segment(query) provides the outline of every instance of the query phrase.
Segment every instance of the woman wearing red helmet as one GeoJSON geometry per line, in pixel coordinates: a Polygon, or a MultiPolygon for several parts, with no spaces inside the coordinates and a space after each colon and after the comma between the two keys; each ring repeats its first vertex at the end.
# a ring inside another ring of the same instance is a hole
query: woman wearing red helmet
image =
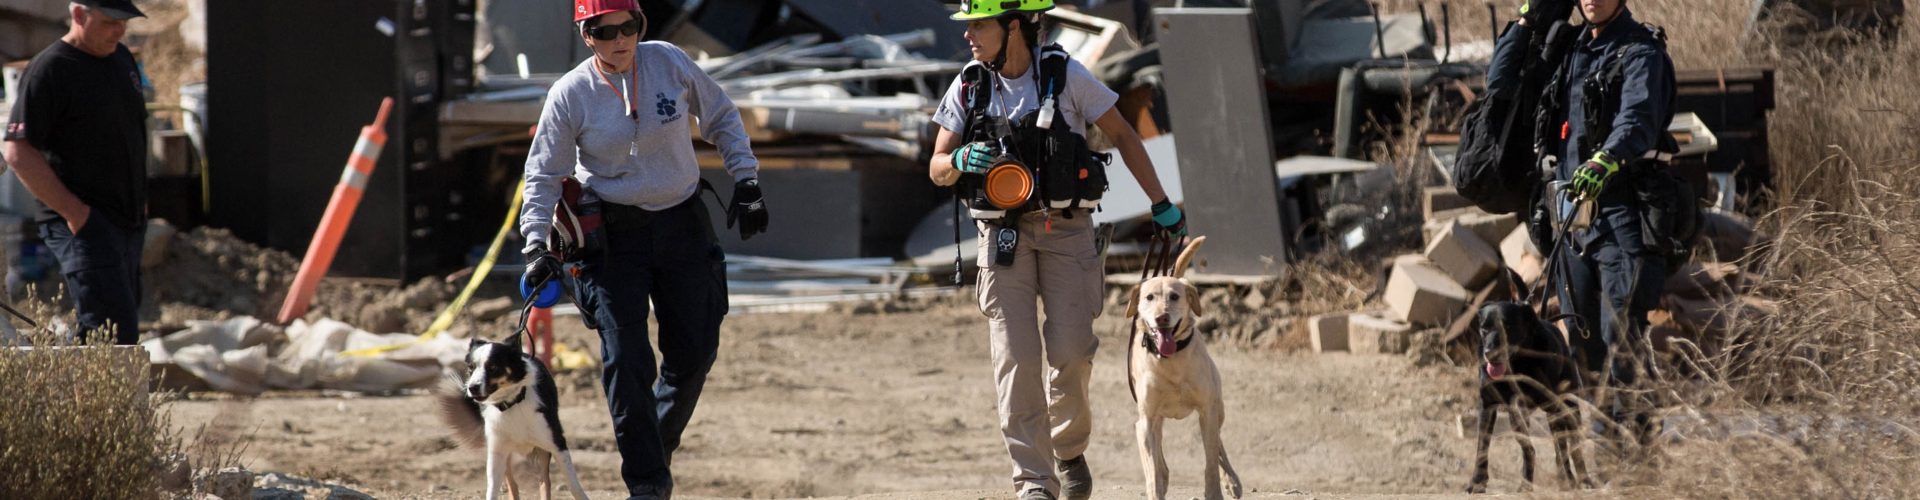
{"type": "Polygon", "coordinates": [[[728,309],[724,259],[706,208],[697,196],[701,179],[686,120],[697,118],[703,138],[718,147],[736,184],[728,214],[729,227],[738,222],[743,239],[765,231],[768,219],[757,180],[758,165],[736,108],[720,87],[679,48],[664,42],[640,42],[647,23],[634,0],[575,0],[572,11],[583,41],[595,53],[556,81],[548,94],[525,168],[525,207],[519,224],[528,242],[523,288],[535,290],[560,275],[560,259],[550,253],[555,209],[563,197],[562,181],[569,178],[580,184],[579,200],[566,200],[577,215],[599,214],[599,230],[570,227],[566,265],[578,305],[603,338],[603,381],[622,462],[621,475],[633,498],[669,498],[674,485],[667,465],[696,404],[716,352],[721,321],[728,309]],[[646,323],[650,305],[656,308],[661,356],[657,374],[646,323]]]}

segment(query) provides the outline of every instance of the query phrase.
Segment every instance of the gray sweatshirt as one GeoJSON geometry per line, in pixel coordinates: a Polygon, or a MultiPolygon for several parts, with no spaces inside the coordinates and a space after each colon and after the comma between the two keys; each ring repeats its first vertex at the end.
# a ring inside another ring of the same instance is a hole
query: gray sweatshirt
{"type": "Polygon", "coordinates": [[[634,66],[624,73],[602,74],[591,57],[558,79],[548,93],[524,170],[526,182],[520,227],[529,249],[546,246],[563,176],[572,176],[583,184],[590,198],[657,211],[672,207],[698,193],[699,170],[686,118],[696,116],[704,139],[717,146],[724,157],[726,169],[737,181],[757,177],[758,166],[734,103],[678,46],[658,41],[637,44],[634,66]]]}

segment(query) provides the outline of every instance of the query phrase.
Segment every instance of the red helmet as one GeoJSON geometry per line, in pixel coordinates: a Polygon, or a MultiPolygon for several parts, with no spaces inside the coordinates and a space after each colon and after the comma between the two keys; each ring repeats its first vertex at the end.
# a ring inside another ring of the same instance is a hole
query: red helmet
{"type": "Polygon", "coordinates": [[[635,11],[640,10],[635,0],[574,0],[574,22],[581,22],[609,12],[624,11],[635,11]]]}

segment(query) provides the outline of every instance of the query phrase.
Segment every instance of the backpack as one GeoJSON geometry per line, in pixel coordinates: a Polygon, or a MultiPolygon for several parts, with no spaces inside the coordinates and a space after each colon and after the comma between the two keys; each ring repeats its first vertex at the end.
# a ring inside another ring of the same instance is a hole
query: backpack
{"type": "Polygon", "coordinates": [[[1492,90],[1469,106],[1462,129],[1458,151],[1449,172],[1453,186],[1460,195],[1482,210],[1494,214],[1518,213],[1530,207],[1542,183],[1542,176],[1535,157],[1535,124],[1530,119],[1541,103],[1541,90],[1551,79],[1540,78],[1540,74],[1558,66],[1558,59],[1564,56],[1564,51],[1552,49],[1554,42],[1567,39],[1571,29],[1564,23],[1556,23],[1545,33],[1537,33],[1529,39],[1524,56],[1527,60],[1519,77],[1520,85],[1492,90]]]}
{"type": "Polygon", "coordinates": [[[1534,166],[1530,125],[1518,119],[1524,106],[1509,89],[1491,91],[1470,106],[1462,132],[1458,152],[1450,172],[1454,188],[1461,196],[1488,213],[1497,214],[1515,213],[1527,207],[1533,191],[1541,181],[1541,173],[1534,166]]]}

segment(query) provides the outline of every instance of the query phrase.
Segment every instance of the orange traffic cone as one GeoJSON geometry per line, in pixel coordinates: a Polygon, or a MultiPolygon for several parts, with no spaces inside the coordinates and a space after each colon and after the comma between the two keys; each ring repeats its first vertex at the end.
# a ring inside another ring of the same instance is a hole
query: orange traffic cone
{"type": "Polygon", "coordinates": [[[528,313],[526,329],[530,338],[526,345],[527,352],[535,357],[551,368],[554,339],[552,324],[552,308],[535,307],[528,313]]]}
{"type": "Polygon", "coordinates": [[[311,241],[291,288],[277,318],[278,323],[284,325],[304,315],[319,281],[326,273],[334,257],[340,241],[348,227],[387,138],[384,127],[394,102],[391,97],[383,99],[375,120],[371,125],[363,127],[314,237],[311,241]]]}

